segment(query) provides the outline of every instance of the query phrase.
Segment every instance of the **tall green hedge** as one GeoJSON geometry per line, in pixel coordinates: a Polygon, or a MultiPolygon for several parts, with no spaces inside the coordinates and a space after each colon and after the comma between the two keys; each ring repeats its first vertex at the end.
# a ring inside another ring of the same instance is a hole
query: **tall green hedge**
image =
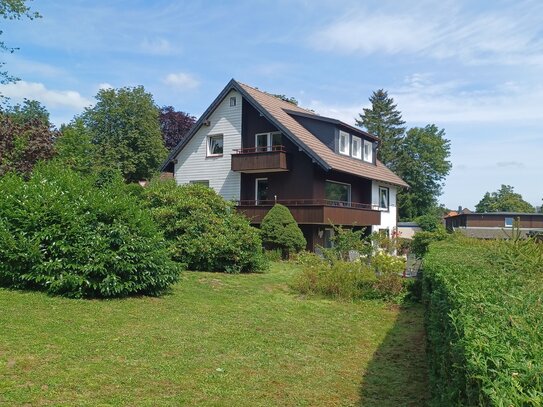
{"type": "Polygon", "coordinates": [[[430,375],[434,406],[543,406],[543,247],[531,241],[487,242],[457,238],[432,244],[424,260],[423,299],[427,309],[426,318],[430,375]]]}
{"type": "Polygon", "coordinates": [[[97,187],[96,178],[82,176],[68,169],[52,164],[38,166],[27,182],[17,175],[9,174],[0,178],[0,286],[27,289],[35,289],[71,297],[118,297],[135,294],[159,294],[178,279],[179,268],[170,258],[162,235],[148,212],[144,209],[136,198],[125,192],[123,183],[119,181],[97,187]]]}
{"type": "Polygon", "coordinates": [[[282,251],[283,258],[288,258],[293,253],[298,252],[305,248],[306,244],[306,240],[302,232],[290,211],[286,206],[279,204],[275,204],[264,217],[262,221],[260,230],[264,246],[268,249],[273,250],[278,249],[282,251]]]}

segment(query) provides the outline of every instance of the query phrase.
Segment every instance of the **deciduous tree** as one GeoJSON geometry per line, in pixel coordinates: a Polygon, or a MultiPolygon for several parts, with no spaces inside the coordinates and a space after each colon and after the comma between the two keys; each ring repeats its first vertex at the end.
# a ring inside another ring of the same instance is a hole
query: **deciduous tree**
{"type": "Polygon", "coordinates": [[[514,212],[535,213],[535,208],[523,199],[521,194],[515,193],[513,187],[509,185],[504,185],[502,184],[499,190],[491,193],[487,192],[476,206],[476,212],[484,213],[487,212],[514,212]]]}
{"type": "Polygon", "coordinates": [[[96,96],[97,103],[91,108],[87,108],[80,118],[91,135],[91,140],[96,148],[96,156],[101,166],[109,168],[118,168],[128,182],[133,182],[144,179],[149,179],[156,172],[167,153],[163,142],[158,119],[159,115],[158,109],[155,105],[151,94],[146,92],[142,86],[131,88],[127,87],[118,89],[101,89],[96,96]]]}
{"type": "Polygon", "coordinates": [[[195,122],[197,118],[181,111],[177,111],[171,106],[165,106],[160,109],[159,115],[160,127],[165,147],[169,151],[171,150],[181,142],[195,122]]]}

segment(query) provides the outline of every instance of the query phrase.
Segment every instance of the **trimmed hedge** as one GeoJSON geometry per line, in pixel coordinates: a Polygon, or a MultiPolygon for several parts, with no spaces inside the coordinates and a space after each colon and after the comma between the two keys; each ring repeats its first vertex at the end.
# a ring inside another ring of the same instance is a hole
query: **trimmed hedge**
{"type": "Polygon", "coordinates": [[[434,406],[543,406],[543,247],[532,241],[487,242],[457,237],[432,244],[424,260],[423,298],[426,308],[426,322],[431,386],[434,406]]]}
{"type": "Polygon", "coordinates": [[[123,183],[118,181],[97,188],[95,178],[82,176],[68,169],[48,164],[37,167],[28,182],[13,173],[0,178],[0,286],[14,288],[39,290],[70,297],[119,297],[137,294],[158,295],[178,279],[179,268],[170,258],[162,235],[150,215],[140,204],[137,199],[125,192],[123,183]]]}

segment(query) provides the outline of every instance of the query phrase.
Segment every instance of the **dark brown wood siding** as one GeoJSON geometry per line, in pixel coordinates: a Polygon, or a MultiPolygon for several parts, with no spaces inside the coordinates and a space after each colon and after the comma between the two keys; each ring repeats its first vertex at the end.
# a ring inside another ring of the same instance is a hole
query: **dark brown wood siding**
{"type": "Polygon", "coordinates": [[[459,227],[484,227],[488,228],[499,227],[505,227],[505,218],[512,218],[520,221],[519,226],[522,228],[543,228],[543,214],[524,214],[520,215],[508,214],[478,214],[474,213],[472,214],[463,214],[449,217],[445,219],[446,225],[448,229],[459,227]]]}
{"type": "Polygon", "coordinates": [[[287,158],[287,154],[280,151],[271,151],[269,152],[261,152],[238,154],[233,154],[232,157],[231,167],[232,171],[249,171],[253,172],[260,171],[288,171],[287,158]]]}

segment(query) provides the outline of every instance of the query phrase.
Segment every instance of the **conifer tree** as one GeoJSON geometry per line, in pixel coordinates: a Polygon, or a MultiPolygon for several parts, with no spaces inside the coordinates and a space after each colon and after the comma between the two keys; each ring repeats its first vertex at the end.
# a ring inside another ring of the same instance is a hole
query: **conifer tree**
{"type": "Polygon", "coordinates": [[[359,114],[359,119],[356,119],[356,124],[361,127],[365,128],[369,133],[379,137],[380,143],[377,156],[385,165],[394,170],[398,147],[403,137],[405,131],[404,122],[402,118],[401,112],[397,110],[397,106],[394,102],[393,98],[389,97],[387,92],[382,89],[373,92],[369,99],[372,105],[371,108],[364,108],[363,113],[359,114]]]}

